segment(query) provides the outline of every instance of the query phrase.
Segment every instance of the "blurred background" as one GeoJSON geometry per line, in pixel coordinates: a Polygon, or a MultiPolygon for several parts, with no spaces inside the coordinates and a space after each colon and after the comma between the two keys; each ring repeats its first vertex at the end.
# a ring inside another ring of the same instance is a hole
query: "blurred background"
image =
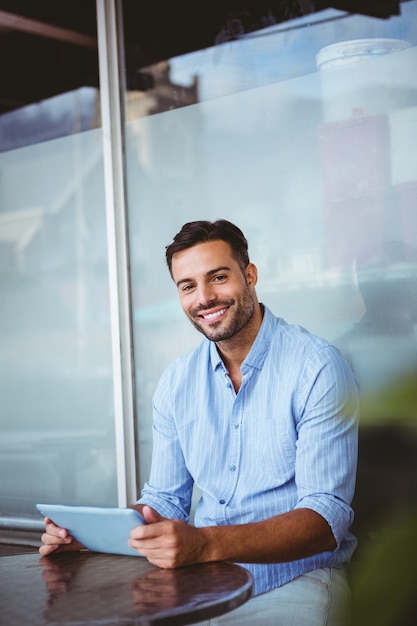
{"type": "Polygon", "coordinates": [[[36,501],[123,507],[137,497],[148,475],[151,455],[151,397],[164,366],[201,340],[183,314],[164,262],[165,247],[186,220],[226,218],[236,223],[248,237],[251,259],[259,268],[258,297],[278,315],[334,342],[352,363],[362,386],[362,409],[354,531],[361,540],[353,570],[358,624],[415,624],[415,564],[417,489],[417,1],[351,2],[269,1],[151,4],[126,0],[48,1],[0,0],[0,46],[3,58],[0,87],[0,527],[1,541],[35,545],[41,526],[36,501]]]}

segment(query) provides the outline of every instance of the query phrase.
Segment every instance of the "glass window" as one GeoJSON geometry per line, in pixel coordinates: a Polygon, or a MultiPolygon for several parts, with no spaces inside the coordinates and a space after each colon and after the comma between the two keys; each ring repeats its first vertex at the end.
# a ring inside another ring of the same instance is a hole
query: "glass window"
{"type": "Polygon", "coordinates": [[[164,249],[185,221],[224,218],[236,222],[249,238],[251,258],[259,270],[258,296],[278,315],[327,338],[341,347],[358,373],[365,394],[416,372],[417,262],[417,167],[415,146],[417,142],[417,1],[401,2],[392,16],[375,7],[375,15],[353,14],[331,8],[314,11],[311,3],[235,3],[235,10],[225,6],[185,11],[180,3],[158,12],[124,1],[125,20],[127,177],[130,212],[131,267],[134,308],[141,483],[148,475],[151,450],[151,396],[161,372],[173,358],[201,340],[183,314],[164,262],[164,249]]]}
{"type": "Polygon", "coordinates": [[[0,25],[0,43],[3,61],[8,58],[14,61],[2,64],[0,127],[0,436],[0,514],[36,514],[34,503],[41,501],[104,505],[117,503],[115,457],[112,373],[102,145],[99,99],[95,4],[88,2],[31,2],[1,2],[0,25]]]}

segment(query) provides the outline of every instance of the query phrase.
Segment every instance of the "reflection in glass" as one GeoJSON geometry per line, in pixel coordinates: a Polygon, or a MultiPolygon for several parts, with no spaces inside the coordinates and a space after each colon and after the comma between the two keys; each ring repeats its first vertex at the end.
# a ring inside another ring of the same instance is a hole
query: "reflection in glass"
{"type": "Polygon", "coordinates": [[[2,114],[0,115],[0,514],[27,514],[39,518],[34,506],[39,501],[105,505],[116,503],[112,365],[111,365],[102,140],[97,85],[97,51],[93,34],[88,38],[88,48],[76,43],[64,43],[48,35],[54,27],[39,21],[39,36],[3,28],[0,43],[5,54],[10,46],[19,51],[16,67],[11,63],[7,71],[7,80],[2,81],[2,114]],[[22,77],[10,74],[12,64],[16,72],[24,58],[28,78],[19,86],[22,77]],[[43,59],[42,76],[37,83],[36,91],[30,80],[39,73],[39,59],[43,59]],[[83,70],[74,71],[81,59],[83,70]]]}
{"type": "Polygon", "coordinates": [[[130,25],[125,23],[127,74],[146,74],[141,85],[128,82],[126,101],[127,123],[128,189],[138,397],[141,483],[147,478],[151,449],[151,395],[166,364],[200,340],[184,317],[164,263],[164,248],[186,220],[226,218],[238,224],[249,238],[251,258],[259,270],[258,296],[289,322],[297,322],[338,344],[351,360],[365,388],[384,385],[416,367],[416,217],[417,169],[415,151],[417,136],[416,66],[417,60],[417,2],[400,3],[400,14],[387,20],[328,9],[304,15],[292,15],[289,21],[272,20],[224,39],[213,37],[211,42],[141,66],[130,25]],[[357,40],[369,42],[349,58],[345,51],[357,40]],[[324,67],[323,58],[334,63],[324,67]]]}

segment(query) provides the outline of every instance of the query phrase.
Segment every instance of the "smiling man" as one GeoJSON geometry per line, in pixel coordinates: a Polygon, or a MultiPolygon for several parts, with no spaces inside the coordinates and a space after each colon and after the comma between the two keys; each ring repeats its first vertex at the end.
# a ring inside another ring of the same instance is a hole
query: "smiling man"
{"type": "MultiPolygon", "coordinates": [[[[205,339],[193,350],[176,360],[163,374],[154,395],[154,443],[151,473],[136,507],[149,523],[133,530],[129,544],[158,567],[173,568],[195,563],[222,560],[238,562],[251,571],[255,581],[255,596],[247,604],[213,621],[209,624],[310,626],[341,625],[347,614],[348,585],[345,571],[357,541],[348,531],[354,516],[350,505],[355,483],[357,452],[357,387],[352,371],[336,348],[300,327],[288,324],[259,302],[256,294],[257,268],[249,259],[247,242],[240,229],[226,220],[186,223],[166,250],[166,259],[185,314],[205,339]],[[202,493],[195,511],[194,526],[188,523],[194,485],[202,493]]],[[[65,532],[48,523],[41,552],[47,555],[61,543],[72,542],[65,532]]]]}
{"type": "Polygon", "coordinates": [[[150,480],[144,487],[138,507],[151,524],[133,530],[131,544],[157,566],[172,567],[211,560],[230,560],[243,564],[255,575],[255,597],[247,605],[211,623],[232,624],[340,624],[348,590],[344,571],[357,542],[348,530],[354,516],[350,506],[354,489],[357,453],[357,387],[349,366],[333,346],[297,326],[287,324],[259,302],[256,295],[257,267],[249,261],[247,241],[240,229],[226,220],[192,222],[184,225],[166,251],[167,264],[177,288],[183,310],[195,328],[206,337],[198,347],[172,364],[164,373],[154,397],[154,449],[150,480]],[[197,485],[202,493],[195,512],[195,527],[188,525],[193,485],[197,485]]]}
{"type": "Polygon", "coordinates": [[[262,321],[262,310],[257,300],[254,288],[257,281],[257,269],[252,263],[247,262],[244,268],[234,256],[229,244],[221,240],[211,240],[174,253],[169,262],[170,270],[177,287],[181,304],[184,311],[197,330],[203,333],[207,339],[216,342],[237,392],[240,386],[241,378],[240,367],[256,336],[262,321]]]}

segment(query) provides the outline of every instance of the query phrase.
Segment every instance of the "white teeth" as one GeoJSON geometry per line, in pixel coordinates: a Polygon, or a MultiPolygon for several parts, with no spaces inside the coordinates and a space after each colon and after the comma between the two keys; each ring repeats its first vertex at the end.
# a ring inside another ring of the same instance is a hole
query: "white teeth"
{"type": "Polygon", "coordinates": [[[214,313],[211,313],[203,316],[204,319],[210,320],[215,318],[221,315],[225,312],[226,309],[222,309],[214,313]]]}

